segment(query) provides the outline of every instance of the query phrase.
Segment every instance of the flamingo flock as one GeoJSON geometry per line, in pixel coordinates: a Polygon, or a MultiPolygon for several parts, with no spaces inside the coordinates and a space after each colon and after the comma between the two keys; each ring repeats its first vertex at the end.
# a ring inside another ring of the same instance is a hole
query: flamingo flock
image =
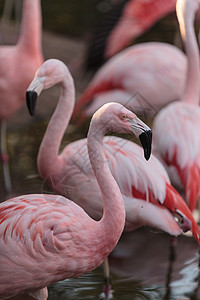
{"type": "MultiPolygon", "coordinates": [[[[60,85],[60,92],[54,112],[48,124],[35,159],[40,177],[50,188],[51,193],[30,193],[26,195],[17,195],[0,203],[0,299],[10,299],[14,297],[48,300],[48,286],[64,279],[78,277],[95,269],[107,260],[109,255],[120,240],[123,231],[133,231],[142,226],[146,226],[163,231],[175,238],[186,232],[191,231],[193,237],[200,245],[200,234],[198,225],[194,218],[193,213],[197,206],[197,200],[200,195],[200,112],[199,108],[200,86],[200,69],[199,50],[193,23],[200,7],[200,0],[175,0],[166,2],[155,0],[131,0],[123,4],[124,9],[122,18],[111,36],[112,45],[106,51],[106,58],[111,57],[97,72],[80,98],[76,101],[74,79],[66,64],[56,57],[44,61],[41,43],[42,35],[41,0],[23,0],[23,10],[20,36],[16,46],[0,46],[0,92],[1,152],[7,196],[12,190],[6,147],[5,122],[26,102],[29,113],[33,116],[37,113],[37,103],[43,90],[47,90],[56,85],[60,85]],[[143,43],[123,49],[129,42],[166,14],[176,9],[177,17],[185,52],[172,45],[156,42],[143,43]],[[80,125],[91,118],[87,137],[69,143],[63,148],[62,141],[71,120],[76,130],[80,131],[80,125]],[[135,137],[140,142],[141,146],[130,140],[124,134],[135,137]],[[148,118],[153,120],[152,130],[145,122],[148,118]],[[131,25],[121,37],[121,27],[131,25]],[[120,136],[106,135],[112,132],[120,134],[120,136]]],[[[112,295],[109,278],[104,288],[104,297],[109,300],[112,295]]]]}

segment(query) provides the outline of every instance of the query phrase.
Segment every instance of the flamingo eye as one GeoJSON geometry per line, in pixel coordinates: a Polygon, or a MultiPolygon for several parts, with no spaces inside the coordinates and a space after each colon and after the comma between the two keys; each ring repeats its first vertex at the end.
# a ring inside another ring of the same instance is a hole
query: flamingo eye
{"type": "Polygon", "coordinates": [[[123,120],[127,118],[127,115],[125,114],[123,114],[119,117],[123,120]]]}

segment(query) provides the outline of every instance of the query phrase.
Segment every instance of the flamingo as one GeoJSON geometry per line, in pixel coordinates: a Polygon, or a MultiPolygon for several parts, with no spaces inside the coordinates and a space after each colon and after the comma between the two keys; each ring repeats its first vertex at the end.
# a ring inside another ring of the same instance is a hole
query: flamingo
{"type": "Polygon", "coordinates": [[[124,8],[121,16],[117,24],[112,31],[107,42],[107,46],[105,50],[105,57],[110,57],[112,56],[121,50],[137,37],[143,33],[152,26],[160,19],[171,12],[175,11],[176,0],[170,0],[166,1],[158,0],[131,0],[127,2],[124,8]]]}
{"type": "MultiPolygon", "coordinates": [[[[58,104],[48,126],[40,147],[37,159],[38,170],[41,176],[56,192],[65,196],[69,197],[87,211],[87,213],[97,220],[102,216],[101,194],[90,164],[87,148],[87,139],[82,139],[67,145],[59,155],[58,154],[62,138],[71,116],[73,109],[75,100],[74,93],[74,85],[70,74],[65,64],[58,60],[48,60],[36,71],[36,76],[27,89],[27,102],[30,113],[33,115],[35,110],[36,100],[44,88],[45,90],[60,82],[62,88],[58,104]]],[[[192,227],[193,236],[198,240],[198,229],[189,209],[181,197],[170,184],[168,176],[165,170],[159,161],[154,157],[146,164],[143,163],[141,147],[130,141],[117,137],[104,137],[104,151],[112,173],[120,188],[125,202],[126,212],[126,219],[125,230],[131,230],[144,225],[148,225],[165,231],[174,236],[181,234],[181,230],[186,231],[192,227]],[[182,223],[178,225],[175,221],[172,214],[177,214],[181,219],[182,223]]],[[[145,157],[149,158],[149,153],[145,151],[145,157]]],[[[149,135],[146,139],[152,139],[149,135]]],[[[111,118],[109,123],[113,124],[111,118]]]]}
{"type": "Polygon", "coordinates": [[[78,119],[80,123],[93,114],[95,110],[113,99],[117,102],[121,103],[129,109],[144,117],[152,117],[164,106],[173,101],[180,99],[183,92],[185,82],[187,63],[186,56],[177,47],[164,43],[150,42],[132,46],[122,51],[109,60],[99,69],[78,101],[73,114],[73,120],[78,119]]]}
{"type": "MultiPolygon", "coordinates": [[[[96,112],[92,119],[87,138],[87,144],[90,162],[100,189],[104,206],[104,212],[100,221],[95,221],[79,206],[62,196],[54,195],[31,194],[17,197],[6,201],[0,205],[0,263],[1,267],[0,278],[0,296],[6,298],[14,296],[20,293],[28,293],[38,300],[46,300],[48,295],[47,286],[54,282],[71,277],[77,277],[98,267],[113,249],[120,237],[124,227],[125,217],[125,211],[123,199],[119,188],[109,169],[103,149],[103,137],[107,131],[115,131],[119,133],[130,133],[143,140],[145,153],[148,153],[147,160],[151,151],[151,141],[149,137],[149,127],[137,118],[135,114],[129,111],[119,104],[115,103],[109,103],[96,112]]],[[[68,85],[67,94],[74,93],[68,85]]],[[[61,69],[62,75],[67,75],[67,70],[61,69]]],[[[44,84],[47,88],[50,82],[44,81],[44,84]]],[[[68,82],[63,80],[63,86],[68,82]]]]}
{"type": "MultiPolygon", "coordinates": [[[[97,28],[92,37],[87,52],[86,65],[87,69],[93,68],[96,66],[122,50],[129,45],[138,37],[148,30],[158,21],[170,13],[175,12],[176,4],[176,0],[170,0],[166,1],[160,0],[122,0],[119,4],[115,5],[108,15],[97,28]]],[[[199,11],[196,17],[197,21],[200,20],[199,11]]]]}
{"type": "Polygon", "coordinates": [[[86,68],[90,69],[95,67],[122,50],[129,45],[138,37],[150,28],[160,19],[166,15],[174,11],[175,9],[176,0],[170,0],[166,1],[158,0],[123,0],[113,6],[113,7],[103,19],[101,23],[97,25],[96,29],[91,38],[87,51],[86,64],[86,68]]]}
{"type": "Polygon", "coordinates": [[[43,58],[41,44],[41,13],[40,0],[36,0],[32,1],[28,0],[24,0],[23,5],[23,13],[20,36],[16,45],[12,46],[0,46],[0,112],[1,134],[1,155],[3,163],[6,191],[8,195],[11,191],[11,183],[8,164],[8,158],[6,152],[6,120],[14,114],[25,102],[25,92],[29,84],[37,69],[43,61],[43,58]]]}
{"type": "Polygon", "coordinates": [[[172,103],[158,113],[153,124],[153,130],[154,152],[164,164],[171,178],[173,184],[184,190],[185,196],[191,211],[195,209],[198,196],[200,193],[200,142],[199,134],[200,128],[200,114],[199,101],[200,87],[199,83],[200,79],[199,60],[199,51],[193,25],[195,13],[199,7],[200,1],[178,0],[177,3],[177,15],[179,22],[181,35],[184,42],[188,60],[187,79],[184,92],[181,101],[172,103]],[[184,136],[179,134],[184,131],[184,136]]]}

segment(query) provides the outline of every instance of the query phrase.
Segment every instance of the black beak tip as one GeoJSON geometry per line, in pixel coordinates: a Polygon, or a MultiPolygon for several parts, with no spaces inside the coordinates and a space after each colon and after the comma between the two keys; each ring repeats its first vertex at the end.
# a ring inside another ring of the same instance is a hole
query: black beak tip
{"type": "Polygon", "coordinates": [[[151,151],[152,139],[152,132],[150,129],[149,131],[145,131],[141,134],[139,136],[140,141],[144,150],[144,156],[146,160],[150,160],[149,159],[151,155],[151,151]]]}
{"type": "Polygon", "coordinates": [[[27,91],[26,94],[26,101],[28,109],[29,112],[31,116],[33,116],[35,112],[35,110],[37,98],[38,95],[37,94],[35,91],[27,91]]]}

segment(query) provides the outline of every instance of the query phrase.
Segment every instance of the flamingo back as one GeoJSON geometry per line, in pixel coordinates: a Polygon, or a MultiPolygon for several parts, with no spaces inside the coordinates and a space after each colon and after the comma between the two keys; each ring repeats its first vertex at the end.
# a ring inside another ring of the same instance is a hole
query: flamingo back
{"type": "Polygon", "coordinates": [[[95,237],[92,232],[88,233],[88,228],[95,228],[95,222],[81,208],[71,201],[61,196],[53,195],[27,195],[17,197],[6,201],[0,205],[0,263],[1,267],[0,278],[0,295],[6,297],[15,295],[22,291],[26,292],[33,288],[40,289],[48,285],[53,282],[70,277],[76,277],[84,273],[87,268],[92,269],[99,257],[95,251],[92,254],[89,249],[91,244],[91,240],[95,242],[95,237]],[[89,258],[91,263],[87,262],[89,258]],[[94,260],[90,258],[94,256],[94,260]],[[86,230],[88,234],[85,234],[86,230]]]}
{"type": "MultiPolygon", "coordinates": [[[[164,106],[170,102],[177,100],[181,97],[184,87],[187,62],[185,56],[180,50],[173,46],[167,44],[151,42],[132,46],[111,58],[108,62],[103,65],[95,75],[90,83],[76,104],[73,116],[75,120],[79,114],[82,121],[93,112],[90,108],[91,103],[99,102],[99,106],[109,100],[109,102],[116,97],[115,90],[118,94],[121,90],[121,101],[117,95],[117,101],[124,104],[129,109],[140,115],[151,117],[164,106]],[[102,99],[99,101],[99,96],[102,99]]],[[[99,108],[97,104],[93,104],[94,109],[99,108]]]]}
{"type": "Polygon", "coordinates": [[[187,103],[183,103],[175,103],[168,106],[159,113],[155,119],[155,122],[153,126],[153,151],[162,161],[168,171],[173,184],[185,190],[187,201],[193,211],[196,206],[197,197],[200,193],[200,140],[198,139],[200,127],[200,110],[198,106],[187,103]]]}

